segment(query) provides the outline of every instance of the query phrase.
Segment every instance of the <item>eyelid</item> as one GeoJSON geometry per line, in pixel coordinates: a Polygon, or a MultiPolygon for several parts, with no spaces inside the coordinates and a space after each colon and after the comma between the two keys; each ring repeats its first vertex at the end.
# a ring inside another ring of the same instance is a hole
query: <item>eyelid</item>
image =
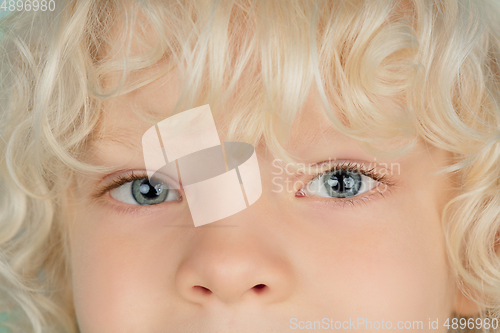
{"type": "Polygon", "coordinates": [[[333,198],[311,197],[305,197],[302,199],[317,199],[312,202],[315,204],[328,207],[338,208],[342,208],[355,206],[368,203],[374,200],[378,197],[386,198],[387,195],[391,193],[391,189],[388,188],[384,191],[377,191],[372,194],[368,195],[363,195],[346,198],[333,198]]]}
{"type": "Polygon", "coordinates": [[[368,163],[369,167],[367,168],[365,167],[365,163],[360,163],[353,161],[346,160],[334,161],[333,160],[333,164],[331,160],[329,161],[325,161],[313,164],[310,166],[319,166],[324,165],[324,171],[320,171],[313,174],[309,181],[311,181],[324,175],[327,173],[339,170],[344,170],[352,172],[355,171],[367,177],[374,179],[374,180],[389,186],[393,185],[393,183],[386,172],[383,173],[377,170],[377,164],[373,163],[368,163]]]}
{"type": "MultiPolygon", "coordinates": [[[[146,170],[129,170],[123,171],[116,172],[105,177],[102,181],[105,184],[99,185],[97,191],[91,196],[94,198],[99,198],[101,197],[110,191],[128,182],[140,179],[148,178],[148,174],[146,170]]],[[[182,188],[181,185],[177,186],[171,184],[178,184],[178,182],[172,178],[164,174],[160,173],[155,173],[155,177],[173,188],[178,187],[174,190],[181,192],[182,188]]]]}

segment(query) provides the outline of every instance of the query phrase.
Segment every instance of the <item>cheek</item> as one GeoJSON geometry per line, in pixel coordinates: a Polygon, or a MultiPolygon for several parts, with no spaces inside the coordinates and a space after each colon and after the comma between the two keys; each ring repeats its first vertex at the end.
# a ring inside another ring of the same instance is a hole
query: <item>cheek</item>
{"type": "Polygon", "coordinates": [[[429,203],[402,196],[393,196],[362,208],[339,210],[312,209],[309,215],[310,223],[295,241],[302,242],[303,254],[296,253],[292,256],[301,260],[300,264],[308,273],[309,279],[307,283],[308,295],[318,295],[313,312],[322,312],[327,316],[339,316],[347,319],[361,317],[376,320],[420,320],[427,324],[429,318],[448,318],[451,314],[453,291],[453,281],[448,271],[443,232],[441,230],[438,210],[431,207],[429,203]],[[299,239],[310,239],[307,243],[299,239]]]}
{"type": "Polygon", "coordinates": [[[94,212],[79,218],[71,238],[74,301],[80,327],[83,332],[102,332],[121,331],[125,332],[160,331],[169,324],[162,321],[165,313],[173,313],[172,303],[167,301],[171,286],[167,283],[176,257],[170,249],[176,238],[172,232],[167,236],[153,226],[154,221],[135,221],[130,218],[117,218],[94,212]]]}

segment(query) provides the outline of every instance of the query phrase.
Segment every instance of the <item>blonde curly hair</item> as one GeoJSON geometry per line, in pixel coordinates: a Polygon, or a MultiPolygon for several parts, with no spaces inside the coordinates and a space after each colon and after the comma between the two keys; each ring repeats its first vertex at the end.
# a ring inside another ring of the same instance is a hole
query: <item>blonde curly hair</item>
{"type": "Polygon", "coordinates": [[[164,75],[163,71],[143,82],[128,80],[133,73],[163,62],[181,71],[186,83],[183,88],[183,106],[209,103],[215,113],[238,91],[226,130],[229,138],[254,144],[262,140],[282,159],[292,158],[283,147],[292,124],[304,101],[311,83],[316,85],[333,127],[374,148],[381,141],[423,138],[430,144],[453,153],[456,163],[444,171],[458,174],[460,194],[448,203],[442,216],[451,268],[466,293],[484,309],[480,316],[500,319],[500,76],[500,3],[495,0],[348,0],[344,1],[262,0],[180,0],[167,2],[102,0],[57,0],[54,11],[18,11],[0,20],[3,37],[0,43],[0,250],[0,313],[8,312],[11,318],[2,324],[22,332],[78,332],[72,301],[71,274],[65,225],[61,216],[65,203],[64,195],[74,173],[96,168],[81,162],[88,141],[99,126],[102,100],[135,90],[164,75]],[[103,89],[103,79],[112,73],[121,75],[119,84],[109,92],[103,89]],[[132,44],[141,46],[143,52],[130,57],[127,51],[132,44]],[[113,45],[119,45],[120,53],[105,52],[113,45]],[[332,112],[332,104],[342,111],[341,118],[332,112]]]}

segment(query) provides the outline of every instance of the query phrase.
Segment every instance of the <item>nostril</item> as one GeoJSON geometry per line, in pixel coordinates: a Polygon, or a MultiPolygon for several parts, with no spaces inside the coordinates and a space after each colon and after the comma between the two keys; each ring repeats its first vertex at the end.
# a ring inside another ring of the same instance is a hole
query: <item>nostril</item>
{"type": "Polygon", "coordinates": [[[258,284],[254,286],[253,289],[257,292],[259,293],[264,291],[267,286],[264,284],[258,284]]]}
{"type": "Polygon", "coordinates": [[[205,287],[201,286],[193,286],[193,289],[198,292],[205,294],[211,294],[212,292],[211,290],[205,287]]]}

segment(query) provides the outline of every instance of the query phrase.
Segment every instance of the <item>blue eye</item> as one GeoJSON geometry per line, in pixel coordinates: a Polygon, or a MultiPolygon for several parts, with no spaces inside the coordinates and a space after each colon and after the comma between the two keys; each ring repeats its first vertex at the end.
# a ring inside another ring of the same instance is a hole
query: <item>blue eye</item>
{"type": "Polygon", "coordinates": [[[321,174],[309,182],[303,189],[305,195],[310,196],[337,198],[350,198],[362,194],[371,190],[377,186],[379,182],[370,177],[364,175],[358,170],[336,169],[321,174]]]}
{"type": "Polygon", "coordinates": [[[351,197],[359,194],[362,183],[361,175],[360,174],[347,171],[343,170],[338,170],[331,172],[327,173],[322,177],[323,185],[328,193],[331,197],[342,198],[351,197]]]}
{"type": "Polygon", "coordinates": [[[166,183],[160,182],[156,182],[157,184],[153,186],[149,181],[147,177],[144,177],[126,182],[110,191],[110,195],[117,200],[125,203],[137,205],[153,205],[169,201],[179,201],[181,197],[180,193],[176,190],[169,187],[166,183]]]}

